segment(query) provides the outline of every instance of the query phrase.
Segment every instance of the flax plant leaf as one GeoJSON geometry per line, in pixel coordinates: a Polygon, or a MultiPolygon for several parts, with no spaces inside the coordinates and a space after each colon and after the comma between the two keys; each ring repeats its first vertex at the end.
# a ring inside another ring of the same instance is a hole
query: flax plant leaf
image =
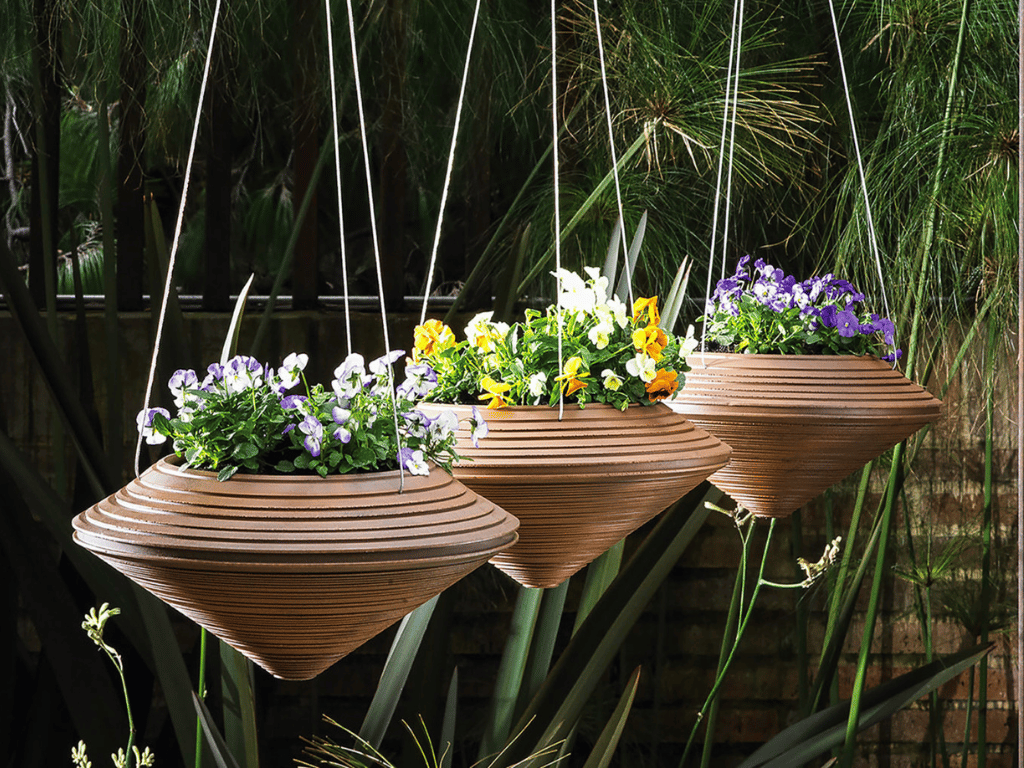
{"type": "MultiPolygon", "coordinates": [[[[921,667],[867,691],[862,695],[858,730],[863,731],[944,684],[975,664],[991,651],[993,645],[977,645],[921,667]]],[[[738,768],[790,768],[804,763],[845,742],[850,702],[846,701],[810,716],[787,728],[775,736],[744,761],[738,768]]]]}

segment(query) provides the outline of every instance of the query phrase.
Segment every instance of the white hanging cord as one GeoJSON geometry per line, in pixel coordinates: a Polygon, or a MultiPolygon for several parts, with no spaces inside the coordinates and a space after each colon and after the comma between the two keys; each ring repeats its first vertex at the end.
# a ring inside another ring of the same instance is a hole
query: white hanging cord
{"type": "MultiPolygon", "coordinates": [[[[221,6],[221,0],[216,0],[195,119],[186,164],[181,197],[168,263],[166,279],[157,323],[155,339],[143,404],[143,414],[148,414],[162,337],[162,332],[170,294],[173,289],[173,274],[182,227],[190,180],[205,94],[211,68],[212,52],[221,6]]],[[[139,430],[134,459],[136,478],[140,473],[141,450],[143,438],[142,430],[139,430]]]]}
{"type": "MultiPolygon", "coordinates": [[[[357,107],[369,205],[368,205],[377,278],[385,354],[390,356],[391,350],[384,297],[384,291],[379,241],[378,237],[372,183],[363,101],[358,64],[358,57],[355,33],[355,23],[352,0],[346,0],[357,107]]],[[[394,385],[390,391],[397,447],[400,455],[402,446],[398,422],[397,405],[394,385]]],[[[399,459],[400,492],[404,491],[404,469],[399,459]]]]}
{"type": "MultiPolygon", "coordinates": [[[[885,289],[885,280],[873,220],[866,183],[866,176],[863,164],[845,66],[841,47],[839,30],[834,7],[833,0],[828,0],[831,19],[833,26],[841,76],[848,113],[866,214],[869,240],[872,250],[880,283],[884,309],[886,318],[891,317],[891,313],[885,289]]],[[[893,368],[897,362],[893,359],[893,368]]],[[[896,341],[894,336],[894,348],[896,341]]]]}
{"type": "MultiPolygon", "coordinates": [[[[559,375],[562,375],[563,365],[562,322],[559,305],[561,290],[561,254],[560,241],[561,229],[560,220],[559,189],[558,115],[557,63],[556,56],[556,0],[551,0],[551,61],[553,164],[555,258],[556,270],[556,320],[558,328],[558,338],[557,343],[559,367],[559,375]]],[[[559,421],[561,421],[564,413],[564,390],[559,382],[555,382],[559,388],[559,421]]]]}
{"type": "Polygon", "coordinates": [[[328,48],[330,84],[331,90],[331,111],[334,146],[334,156],[336,177],[338,215],[340,234],[340,245],[346,337],[346,354],[352,354],[352,343],[345,231],[343,211],[341,174],[339,150],[340,146],[337,95],[334,55],[333,28],[331,9],[331,0],[325,0],[326,24],[328,48]]]}
{"type": "Polygon", "coordinates": [[[449,191],[455,155],[457,139],[467,86],[472,51],[478,23],[481,0],[476,0],[459,96],[456,109],[455,121],[435,233],[424,291],[424,296],[420,319],[421,325],[425,322],[427,307],[436,264],[436,259],[439,247],[443,218],[449,191]]]}
{"type": "MultiPolygon", "coordinates": [[[[617,156],[614,137],[603,42],[598,4],[598,0],[594,0],[593,5],[602,84],[603,88],[606,120],[607,124],[616,197],[619,219],[622,229],[621,243],[622,247],[624,270],[629,271],[628,243],[618,168],[617,156]]],[[[632,306],[634,299],[632,280],[628,279],[627,286],[629,305],[632,306]]]]}
{"type": "Polygon", "coordinates": [[[738,110],[738,90],[740,75],[740,62],[742,47],[742,38],[744,10],[744,0],[739,0],[739,12],[735,30],[736,40],[736,54],[733,75],[732,116],[730,129],[729,152],[726,173],[726,198],[722,236],[721,276],[724,280],[726,269],[727,249],[730,213],[735,144],[735,138],[738,110]]]}
{"type": "MultiPolygon", "coordinates": [[[[741,0],[734,0],[734,4],[726,79],[725,98],[716,178],[711,239],[709,254],[707,273],[705,313],[710,302],[713,266],[717,235],[718,218],[721,199],[721,187],[723,166],[725,155],[726,134],[729,122],[731,93],[730,86],[733,76],[733,67],[735,59],[738,69],[738,56],[736,52],[738,37],[737,27],[741,25],[740,14],[740,6],[741,0]]],[[[703,364],[706,347],[706,333],[702,333],[701,344],[701,356],[703,364]]]]}

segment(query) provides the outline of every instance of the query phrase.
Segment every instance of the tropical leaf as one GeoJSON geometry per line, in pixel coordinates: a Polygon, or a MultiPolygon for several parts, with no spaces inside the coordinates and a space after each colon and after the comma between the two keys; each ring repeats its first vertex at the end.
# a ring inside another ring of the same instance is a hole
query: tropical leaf
{"type": "Polygon", "coordinates": [[[561,655],[543,685],[522,715],[516,730],[518,736],[494,761],[494,768],[505,768],[526,759],[531,753],[559,743],[567,736],[599,682],[601,676],[642,611],[705,521],[709,512],[703,501],[719,499],[721,492],[704,483],[666,511],[619,575],[609,587],[561,655]]]}
{"type": "Polygon", "coordinates": [[[429,601],[407,615],[402,621],[392,644],[381,678],[359,732],[359,739],[375,748],[379,747],[393,716],[416,655],[438,600],[436,596],[429,601]]]}
{"type": "MultiPolygon", "coordinates": [[[[790,768],[804,763],[845,742],[850,704],[849,700],[805,718],[779,733],[740,764],[739,768],[790,768]]],[[[909,672],[864,693],[856,730],[863,731],[939,687],[975,664],[992,650],[992,645],[977,645],[909,672]]]]}
{"type": "Polygon", "coordinates": [[[632,706],[639,683],[641,668],[637,667],[633,672],[615,710],[607,722],[583,768],[607,768],[613,757],[632,706]]]}

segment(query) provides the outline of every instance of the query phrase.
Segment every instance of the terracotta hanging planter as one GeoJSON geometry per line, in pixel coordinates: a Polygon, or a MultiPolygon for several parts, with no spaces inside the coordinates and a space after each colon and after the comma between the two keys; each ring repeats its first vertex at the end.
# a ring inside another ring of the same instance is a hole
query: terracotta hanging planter
{"type": "Polygon", "coordinates": [[[607,405],[591,403],[584,409],[567,404],[560,422],[557,408],[520,406],[485,411],[489,434],[474,447],[467,427],[471,406],[422,404],[421,409],[434,416],[443,409],[454,410],[460,419],[457,451],[467,459],[454,465],[453,475],[478,493],[508,510],[521,520],[519,544],[493,557],[492,563],[526,587],[554,587],[691,490],[727,462],[731,450],[720,441],[660,404],[649,407],[630,406],[625,413],[607,405]]]}
{"type": "Polygon", "coordinates": [[[691,355],[686,385],[668,405],[734,448],[730,464],[710,477],[712,482],[757,516],[784,517],[939,416],[941,402],[876,357],[713,353],[691,355]]]}
{"type": "Polygon", "coordinates": [[[120,571],[221,638],[277,677],[298,680],[312,677],[515,542],[517,520],[434,466],[428,476],[405,475],[405,489],[400,494],[398,471],[327,477],[243,475],[219,483],[213,473],[180,469],[174,458],[161,460],[125,488],[74,518],[75,540],[120,571]]]}

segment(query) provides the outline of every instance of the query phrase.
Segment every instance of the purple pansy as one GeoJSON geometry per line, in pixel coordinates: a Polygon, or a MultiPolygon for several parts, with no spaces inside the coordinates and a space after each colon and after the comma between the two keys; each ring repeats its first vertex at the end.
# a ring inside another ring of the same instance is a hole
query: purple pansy
{"type": "Polygon", "coordinates": [[[167,419],[171,418],[168,410],[158,407],[147,409],[143,410],[138,413],[136,420],[138,430],[145,440],[147,444],[154,445],[163,444],[166,440],[166,436],[153,428],[154,417],[158,414],[167,419]]]}
{"type": "Polygon", "coordinates": [[[307,415],[298,425],[298,429],[306,435],[303,445],[313,458],[320,457],[323,438],[323,426],[317,418],[311,415],[307,415]]]}
{"type": "Polygon", "coordinates": [[[408,447],[403,447],[398,451],[397,458],[400,464],[405,470],[414,475],[420,475],[425,476],[429,474],[430,469],[424,458],[423,451],[417,449],[415,450],[408,447]]]}

